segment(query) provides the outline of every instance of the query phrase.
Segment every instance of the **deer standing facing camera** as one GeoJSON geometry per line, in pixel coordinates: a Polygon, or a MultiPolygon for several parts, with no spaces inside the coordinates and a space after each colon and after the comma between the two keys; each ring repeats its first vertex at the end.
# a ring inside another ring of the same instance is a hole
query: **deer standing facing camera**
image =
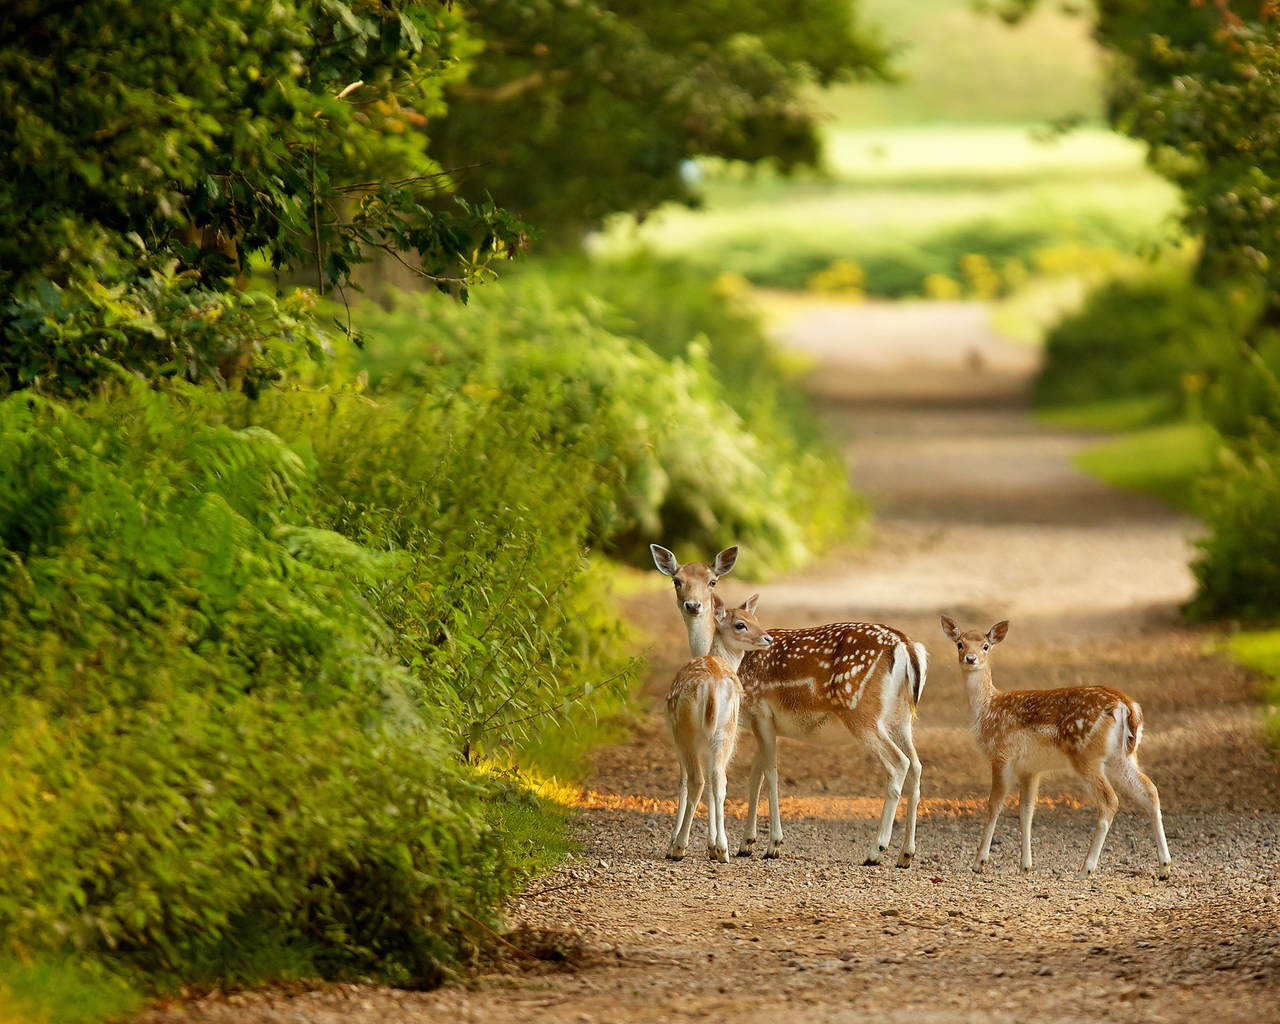
{"type": "Polygon", "coordinates": [[[1159,860],[1158,878],[1169,878],[1170,856],[1163,828],[1157,787],[1138,767],[1137,752],[1144,728],[1141,707],[1124,693],[1101,685],[1042,690],[998,691],[993,685],[989,660],[991,648],[1006,637],[1009,621],[997,622],[986,634],[962,630],[955,621],[944,615],[941,620],[944,631],[957,646],[960,668],[967,687],[976,739],[991,763],[992,779],[987,825],[972,869],[979,874],[987,863],[998,817],[1016,780],[1020,788],[1021,866],[1024,874],[1032,870],[1031,827],[1040,777],[1045,771],[1072,770],[1083,780],[1098,806],[1098,819],[1081,877],[1093,874],[1118,804],[1114,786],[1121,788],[1149,813],[1159,860]]]}
{"type": "Polygon", "coordinates": [[[724,821],[726,771],[735,749],[742,692],[736,670],[746,650],[767,648],[772,641],[754,617],[759,595],[754,595],[738,608],[728,610],[719,596],[711,595],[715,627],[710,654],[692,659],[677,674],[666,696],[666,715],[682,772],[674,829],[666,858],[681,860],[687,849],[691,827],[705,784],[710,786],[708,797],[708,858],[727,863],[728,843],[724,821]]]}

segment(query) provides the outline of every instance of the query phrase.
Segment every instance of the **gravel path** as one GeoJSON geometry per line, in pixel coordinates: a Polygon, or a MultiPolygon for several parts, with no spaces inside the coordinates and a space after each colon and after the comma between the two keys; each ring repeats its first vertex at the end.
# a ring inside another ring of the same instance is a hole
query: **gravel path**
{"type": "MultiPolygon", "coordinates": [[[[233,1021],[675,1021],[688,1019],[958,1021],[1280,1021],[1280,769],[1261,739],[1250,679],[1212,654],[1211,636],[1179,624],[1175,606],[1191,592],[1186,565],[1197,525],[1154,501],[1109,490],[1074,471],[1069,455],[1087,440],[1037,427],[1016,401],[1035,358],[990,336],[975,305],[890,307],[825,305],[818,316],[791,322],[783,341],[816,357],[832,425],[846,437],[852,476],[878,508],[874,543],[760,588],[765,625],[797,625],[849,618],[886,620],[926,643],[932,660],[916,738],[924,767],[917,861],[910,871],[860,866],[878,814],[884,777],[876,762],[856,749],[807,747],[783,741],[779,752],[786,849],[782,860],[663,861],[677,774],[661,717],[654,712],[627,744],[600,751],[579,825],[584,849],[533,896],[512,901],[510,920],[574,934],[586,952],[574,970],[507,970],[471,992],[453,987],[422,995],[351,986],[320,993],[209,1000],[154,1016],[233,1021]],[[953,650],[937,626],[941,610],[975,626],[1010,616],[1013,629],[995,657],[995,681],[1002,689],[1092,683],[1121,687],[1141,702],[1147,718],[1142,763],[1160,788],[1174,865],[1170,883],[1154,880],[1155,856],[1144,820],[1122,803],[1095,879],[1076,880],[1095,814],[1069,779],[1046,777],[1034,831],[1035,872],[1019,877],[1016,809],[1005,811],[987,876],[970,873],[989,776],[973,745],[953,650]],[[946,343],[946,323],[958,324],[955,344],[946,343]]],[[[684,657],[684,634],[666,587],[631,600],[631,614],[656,643],[644,695],[655,703],[684,657]]],[[[744,737],[729,783],[731,841],[739,829],[752,741],[744,737]]],[[[751,591],[729,576],[720,585],[730,601],[751,591]]]]}

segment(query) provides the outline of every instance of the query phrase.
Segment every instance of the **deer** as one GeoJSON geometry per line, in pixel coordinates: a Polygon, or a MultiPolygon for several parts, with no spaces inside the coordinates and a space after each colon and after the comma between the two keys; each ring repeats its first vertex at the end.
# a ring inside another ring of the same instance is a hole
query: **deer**
{"type": "Polygon", "coordinates": [[[1021,834],[1021,869],[1024,876],[1032,871],[1031,828],[1041,775],[1048,771],[1071,770],[1083,781],[1098,808],[1098,818],[1080,876],[1085,879],[1096,871],[1105,839],[1119,805],[1116,786],[1133,798],[1149,815],[1158,858],[1158,878],[1169,879],[1171,859],[1163,827],[1158,790],[1152,780],[1138,768],[1137,751],[1144,731],[1141,705],[1122,692],[1106,686],[1082,686],[1041,690],[998,691],[992,682],[990,651],[1007,636],[1009,620],[999,621],[985,633],[964,629],[944,614],[941,619],[944,632],[956,644],[961,674],[968,691],[975,737],[991,765],[992,779],[986,827],[971,869],[981,874],[988,861],[997,821],[1015,781],[1018,785],[1021,834]]]}
{"type": "Polygon", "coordinates": [[[676,675],[666,697],[666,717],[677,753],[681,774],[675,826],[666,855],[667,859],[682,860],[687,849],[691,826],[706,783],[708,787],[708,858],[726,864],[729,859],[724,817],[727,768],[732,759],[737,737],[742,690],[735,671],[746,650],[767,648],[773,640],[754,617],[759,595],[752,596],[741,606],[730,610],[718,596],[712,595],[713,617],[716,624],[710,654],[692,659],[676,675]]]}
{"type": "MultiPolygon", "coordinates": [[[[747,651],[737,669],[743,692],[743,708],[757,744],[749,781],[747,818],[738,856],[752,856],[757,838],[758,805],[763,783],[768,780],[770,801],[770,836],[764,859],[779,858],[783,839],[778,793],[776,744],[779,736],[823,744],[861,742],[877,754],[887,773],[886,798],[875,843],[863,866],[877,866],[890,843],[896,811],[906,786],[908,801],[903,843],[897,866],[908,869],[914,857],[921,770],[912,735],[912,725],[926,680],[928,657],[924,646],[889,626],[852,622],[797,629],[770,629],[773,642],[767,650],[747,651]]],[[[715,579],[731,570],[737,555],[737,547],[720,552],[711,568],[696,562],[681,566],[671,552],[655,544],[650,546],[657,569],[675,580],[677,603],[686,622],[692,654],[697,655],[708,626],[699,623],[702,589],[709,595],[715,579]]]]}

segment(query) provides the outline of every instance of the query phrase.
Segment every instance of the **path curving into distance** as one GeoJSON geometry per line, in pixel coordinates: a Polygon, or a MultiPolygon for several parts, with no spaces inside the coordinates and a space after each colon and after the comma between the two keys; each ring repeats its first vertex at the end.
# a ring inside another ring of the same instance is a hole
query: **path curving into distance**
{"type": "MultiPolygon", "coordinates": [[[[1118,492],[1077,472],[1070,456],[1093,439],[1040,426],[1027,414],[1024,396],[1037,353],[996,336],[975,303],[822,304],[800,309],[779,332],[781,343],[816,360],[810,386],[846,450],[852,479],[877,511],[871,542],[758,588],[728,575],[719,590],[733,602],[759,588],[764,625],[792,626],[844,619],[886,620],[927,644],[932,661],[916,732],[924,772],[915,868],[861,867],[880,806],[884,777],[878,763],[854,748],[819,749],[782,741],[779,753],[786,856],[713,865],[701,859],[706,817],[696,823],[689,858],[676,865],[663,860],[678,775],[658,703],[688,648],[668,586],[629,601],[629,612],[656,644],[644,693],[652,713],[628,743],[601,751],[582,802],[582,854],[510,907],[511,921],[573,934],[587,952],[576,970],[514,969],[473,992],[451,989],[409,997],[375,989],[261,1019],[594,1022],[715,1020],[790,1021],[1280,1021],[1280,770],[1261,738],[1250,680],[1212,654],[1210,635],[1181,625],[1176,610],[1193,585],[1186,567],[1198,525],[1154,499],[1118,492]],[[1069,780],[1045,777],[1033,840],[1036,872],[1019,877],[1016,808],[1006,809],[986,876],[968,871],[981,829],[989,776],[973,745],[953,650],[937,626],[939,611],[981,628],[1007,616],[1013,625],[994,662],[999,688],[1102,684],[1123,688],[1142,703],[1147,719],[1142,762],[1160,788],[1173,858],[1172,882],[1159,884],[1145,820],[1122,802],[1095,879],[1076,880],[1095,815],[1069,780]]],[[[753,743],[744,737],[730,779],[727,825],[736,846],[753,743]]]]}

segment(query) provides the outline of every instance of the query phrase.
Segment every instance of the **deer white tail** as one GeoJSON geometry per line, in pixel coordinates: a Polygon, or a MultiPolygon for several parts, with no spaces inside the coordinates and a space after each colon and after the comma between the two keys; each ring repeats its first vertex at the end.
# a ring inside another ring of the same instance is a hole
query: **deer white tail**
{"type": "Polygon", "coordinates": [[[1142,711],[1137,702],[1133,702],[1132,710],[1126,702],[1122,701],[1117,706],[1115,714],[1120,726],[1122,754],[1127,757],[1135,755],[1143,729],[1142,711]]]}
{"type": "Polygon", "coordinates": [[[928,665],[928,655],[924,645],[918,642],[900,642],[895,651],[894,670],[901,665],[904,671],[904,683],[913,719],[917,714],[917,707],[925,685],[928,665]],[[901,660],[898,656],[899,652],[904,656],[901,660]]]}

